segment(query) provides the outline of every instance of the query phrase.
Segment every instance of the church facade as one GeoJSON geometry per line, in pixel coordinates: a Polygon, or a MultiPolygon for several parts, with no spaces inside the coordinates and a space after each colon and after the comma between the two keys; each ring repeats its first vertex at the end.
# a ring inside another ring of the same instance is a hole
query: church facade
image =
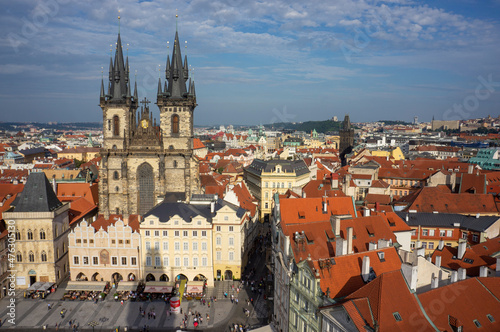
{"type": "Polygon", "coordinates": [[[193,118],[194,110],[197,105],[194,83],[189,78],[187,56],[183,61],[177,31],[171,57],[167,56],[164,86],[160,78],[158,83],[157,102],[160,112],[160,121],[158,125],[150,112],[147,99],[142,100],[140,110],[136,84],[132,95],[129,74],[128,57],[124,60],[120,33],[118,37],[114,61],[110,58],[109,81],[106,94],[104,81],[101,82],[100,105],[103,112],[103,144],[101,150],[102,163],[99,172],[100,179],[99,194],[100,213],[107,219],[110,214],[119,214],[126,218],[133,214],[144,214],[169,194],[173,194],[177,197],[188,200],[192,194],[199,193],[200,184],[198,168],[198,160],[193,153],[193,118]]]}

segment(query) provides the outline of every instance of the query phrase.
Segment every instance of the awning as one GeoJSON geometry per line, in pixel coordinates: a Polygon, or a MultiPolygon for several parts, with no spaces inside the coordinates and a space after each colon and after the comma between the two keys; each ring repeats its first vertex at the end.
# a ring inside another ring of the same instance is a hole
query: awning
{"type": "Polygon", "coordinates": [[[30,286],[27,290],[28,291],[35,291],[45,283],[42,282],[36,282],[30,286]]]}
{"type": "Polygon", "coordinates": [[[188,281],[188,284],[186,288],[186,292],[189,293],[202,293],[203,291],[204,281],[188,281]]]}
{"type": "Polygon", "coordinates": [[[44,291],[44,292],[50,289],[55,283],[51,282],[46,282],[38,288],[37,291],[44,291]]]}
{"type": "Polygon", "coordinates": [[[162,287],[158,286],[146,286],[144,292],[147,293],[171,293],[173,289],[173,287],[171,286],[166,286],[162,287]]]}
{"type": "Polygon", "coordinates": [[[134,281],[120,281],[116,290],[117,291],[136,291],[139,284],[138,282],[134,281]]]}
{"type": "Polygon", "coordinates": [[[66,289],[68,291],[103,291],[107,283],[108,282],[102,281],[93,281],[95,282],[89,281],[68,281],[68,283],[66,289]]]}

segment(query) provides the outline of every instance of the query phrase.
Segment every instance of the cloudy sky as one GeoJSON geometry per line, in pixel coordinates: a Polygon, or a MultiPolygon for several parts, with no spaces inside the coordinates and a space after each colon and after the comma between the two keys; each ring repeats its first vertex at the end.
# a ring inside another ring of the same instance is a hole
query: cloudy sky
{"type": "Polygon", "coordinates": [[[107,76],[110,52],[116,41],[119,15],[124,53],[128,52],[132,77],[136,74],[140,97],[155,101],[159,68],[164,73],[167,54],[171,52],[176,26],[176,9],[178,13],[178,29],[196,84],[198,106],[195,111],[195,124],[262,124],[285,121],[324,120],[336,115],[340,118],[349,113],[353,122],[387,119],[430,121],[433,116],[437,119],[461,119],[500,114],[500,0],[373,1],[323,0],[304,1],[288,0],[257,1],[243,0],[142,1],[122,0],[17,0],[3,2],[0,11],[0,121],[29,121],[48,122],[102,121],[102,113],[98,105],[101,71],[107,76]]]}

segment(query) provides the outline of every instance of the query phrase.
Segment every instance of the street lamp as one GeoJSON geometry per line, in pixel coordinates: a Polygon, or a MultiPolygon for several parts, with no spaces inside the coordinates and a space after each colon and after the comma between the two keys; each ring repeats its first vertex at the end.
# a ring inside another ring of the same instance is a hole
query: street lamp
{"type": "Polygon", "coordinates": [[[95,321],[92,321],[87,324],[92,327],[92,328],[94,332],[94,327],[98,325],[98,324],[100,324],[95,321]]]}

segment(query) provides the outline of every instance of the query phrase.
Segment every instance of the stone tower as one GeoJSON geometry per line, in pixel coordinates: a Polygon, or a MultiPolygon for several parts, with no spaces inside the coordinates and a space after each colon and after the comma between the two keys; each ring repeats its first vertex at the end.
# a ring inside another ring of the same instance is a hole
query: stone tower
{"type": "Polygon", "coordinates": [[[340,134],[339,155],[343,166],[347,165],[346,155],[352,152],[352,150],[354,143],[354,130],[351,126],[350,119],[348,114],[346,114],[340,130],[340,134]]]}
{"type": "Polygon", "coordinates": [[[100,212],[106,219],[111,214],[122,214],[126,219],[131,214],[144,214],[164,198],[167,193],[175,193],[176,197],[189,199],[192,193],[199,193],[199,177],[197,160],[193,155],[193,111],[196,105],[194,82],[189,82],[189,90],[186,92],[187,70],[187,58],[182,64],[177,32],[171,62],[167,64],[167,80],[164,93],[159,80],[158,93],[158,105],[160,109],[160,125],[156,124],[148,105],[149,101],[143,100],[141,109],[137,113],[138,105],[137,85],[135,85],[133,97],[130,92],[128,57],[125,64],[119,34],[114,62],[110,59],[110,68],[108,94],[104,94],[104,83],[101,81],[100,107],[103,111],[103,145],[101,150],[102,162],[99,170],[100,174],[99,196],[100,212]]]}

